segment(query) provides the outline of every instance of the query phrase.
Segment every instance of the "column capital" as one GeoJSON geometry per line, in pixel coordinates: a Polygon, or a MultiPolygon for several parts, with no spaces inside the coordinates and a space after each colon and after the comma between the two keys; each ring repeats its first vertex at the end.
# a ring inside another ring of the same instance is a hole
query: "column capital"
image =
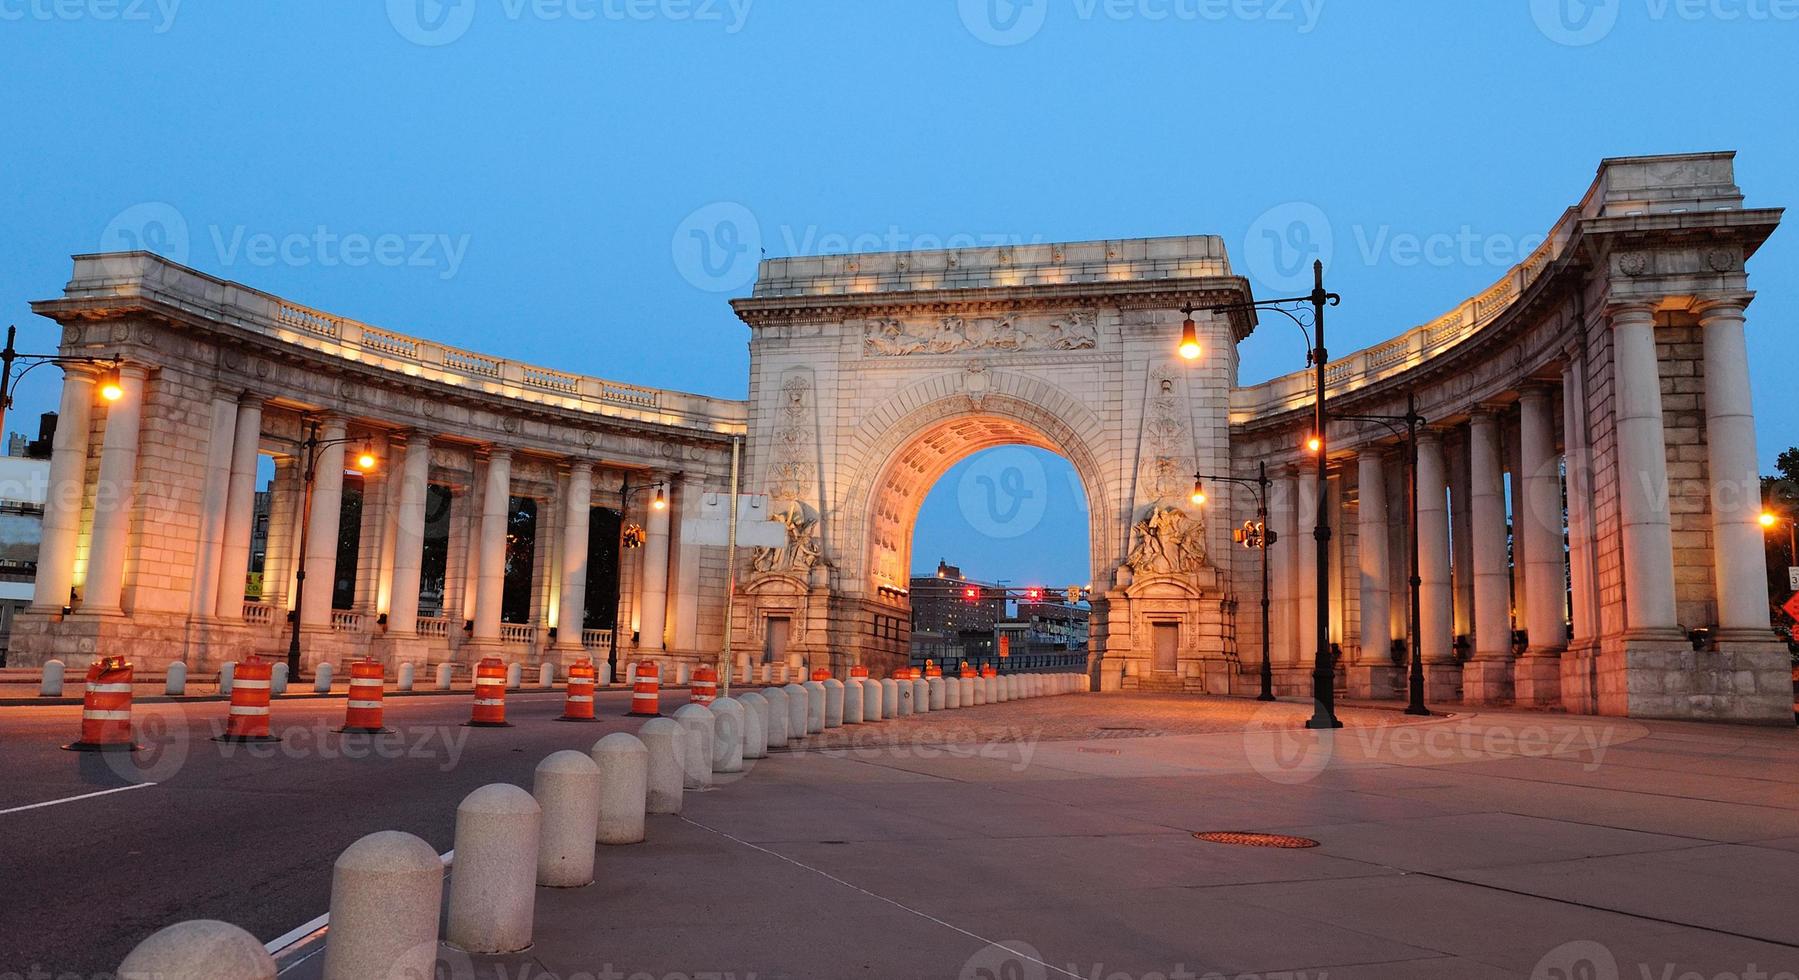
{"type": "Polygon", "coordinates": [[[1659,303],[1645,300],[1608,302],[1604,310],[1614,329],[1620,326],[1653,325],[1654,318],[1660,308],[1659,303]]]}
{"type": "Polygon", "coordinates": [[[477,459],[484,458],[490,463],[502,461],[510,463],[515,451],[509,447],[497,445],[491,445],[479,448],[476,452],[477,459]]]}
{"type": "Polygon", "coordinates": [[[569,456],[559,460],[558,465],[559,470],[571,474],[583,471],[587,473],[590,479],[596,479],[598,469],[601,464],[597,461],[583,456],[569,456]]]}
{"type": "Polygon", "coordinates": [[[1483,425],[1497,423],[1507,412],[1511,406],[1507,403],[1492,401],[1483,401],[1475,404],[1470,410],[1470,427],[1477,422],[1483,425]]]}
{"type": "Polygon", "coordinates": [[[1712,322],[1721,319],[1742,319],[1748,306],[1754,298],[1754,293],[1744,293],[1699,298],[1690,309],[1699,317],[1703,326],[1712,322]]]}

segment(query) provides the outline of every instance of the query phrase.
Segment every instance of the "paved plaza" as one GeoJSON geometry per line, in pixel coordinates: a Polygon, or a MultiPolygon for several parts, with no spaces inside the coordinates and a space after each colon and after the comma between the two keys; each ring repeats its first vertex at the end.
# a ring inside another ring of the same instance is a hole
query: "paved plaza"
{"type": "MultiPolygon", "coordinates": [[[[1799,739],[1790,731],[1483,710],[1420,721],[1386,709],[1345,708],[1346,730],[1321,736],[1298,729],[1310,706],[1208,698],[1116,694],[1019,702],[843,730],[763,761],[705,793],[689,793],[681,816],[652,817],[647,844],[602,850],[597,884],[570,891],[538,889],[535,946],[518,957],[470,960],[445,951],[450,976],[562,978],[647,976],[1043,978],[1225,976],[1560,978],[1775,976],[1799,972],[1799,922],[1792,898],[1799,875],[1799,739]],[[1315,849],[1251,848],[1196,840],[1211,831],[1268,832],[1317,840],[1315,849]]],[[[316,948],[288,956],[283,977],[316,976],[316,948]]]]}

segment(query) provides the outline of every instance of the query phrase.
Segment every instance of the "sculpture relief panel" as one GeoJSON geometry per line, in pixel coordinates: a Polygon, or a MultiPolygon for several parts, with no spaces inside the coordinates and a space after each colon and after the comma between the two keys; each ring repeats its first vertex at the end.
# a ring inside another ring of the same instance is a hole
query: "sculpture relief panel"
{"type": "Polygon", "coordinates": [[[892,357],[922,354],[944,354],[983,350],[1012,352],[1089,350],[1098,346],[1098,314],[1094,310],[1056,313],[1008,313],[989,315],[887,316],[864,321],[864,356],[892,357]]]}

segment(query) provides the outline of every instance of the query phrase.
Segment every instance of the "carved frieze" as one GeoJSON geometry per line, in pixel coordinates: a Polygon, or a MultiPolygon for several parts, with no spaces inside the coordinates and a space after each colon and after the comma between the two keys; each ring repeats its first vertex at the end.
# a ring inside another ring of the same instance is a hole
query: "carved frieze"
{"type": "Polygon", "coordinates": [[[872,357],[892,357],[925,354],[946,354],[977,350],[1010,351],[1090,350],[1098,345],[1097,313],[1089,310],[1054,313],[1000,313],[988,315],[886,316],[863,321],[864,355],[872,357]]]}

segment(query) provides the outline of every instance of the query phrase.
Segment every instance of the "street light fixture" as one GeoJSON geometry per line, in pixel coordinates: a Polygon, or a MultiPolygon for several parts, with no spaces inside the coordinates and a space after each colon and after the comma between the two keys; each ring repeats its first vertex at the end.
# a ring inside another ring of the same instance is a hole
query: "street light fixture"
{"type": "Polygon", "coordinates": [[[301,624],[312,507],[319,451],[330,446],[359,442],[360,446],[353,461],[354,468],[365,474],[375,471],[379,462],[367,437],[345,437],[323,440],[319,438],[320,420],[310,417],[305,419],[308,435],[301,445],[305,459],[300,534],[298,544],[293,609],[291,618],[289,643],[286,658],[290,680],[298,682],[301,675],[301,624]]]}
{"type": "Polygon", "coordinates": [[[1775,512],[1765,510],[1759,516],[1758,521],[1765,531],[1773,531],[1783,522],[1787,525],[1789,532],[1789,559],[1792,564],[1799,565],[1799,524],[1794,518],[1781,515],[1775,512]]]}
{"type": "Polygon", "coordinates": [[[1203,349],[1198,339],[1197,326],[1192,316],[1196,308],[1190,306],[1183,308],[1186,318],[1183,324],[1181,341],[1178,348],[1178,352],[1185,360],[1196,360],[1202,355],[1203,349]]]}
{"type": "MultiPolygon", "coordinates": [[[[623,553],[629,546],[626,542],[627,523],[625,519],[632,495],[648,491],[655,491],[650,506],[657,511],[666,510],[667,502],[664,491],[666,484],[661,482],[632,487],[627,476],[620,486],[620,544],[615,559],[618,565],[613,574],[614,594],[612,604],[614,623],[610,634],[608,657],[609,676],[615,684],[618,680],[618,638],[623,622],[620,608],[622,604],[622,585],[623,553]]],[[[584,627],[584,623],[576,626],[584,627]]]]}
{"type": "Polygon", "coordinates": [[[1340,420],[1370,422],[1383,425],[1404,439],[1407,447],[1407,491],[1410,516],[1408,535],[1411,545],[1409,583],[1410,597],[1409,620],[1409,638],[1408,703],[1405,714],[1429,717],[1432,713],[1425,704],[1425,680],[1421,651],[1421,543],[1419,539],[1418,448],[1418,428],[1426,420],[1416,411],[1416,393],[1408,393],[1406,414],[1402,416],[1380,415],[1338,415],[1340,420]],[[1405,427],[1403,431],[1398,427],[1402,422],[1405,427]]]}
{"type": "Polygon", "coordinates": [[[1197,507],[1206,503],[1203,481],[1207,479],[1251,488],[1257,499],[1257,519],[1234,534],[1235,540],[1246,548],[1257,550],[1261,552],[1261,613],[1262,617],[1260,678],[1261,688],[1257,701],[1274,701],[1271,660],[1269,563],[1267,548],[1278,540],[1278,535],[1267,527],[1267,498],[1271,482],[1267,475],[1266,461],[1258,463],[1257,479],[1211,476],[1196,474],[1192,500],[1197,507]]]}
{"type": "Polygon", "coordinates": [[[1326,376],[1328,353],[1325,342],[1325,308],[1340,305],[1342,296],[1325,290],[1323,261],[1314,261],[1314,290],[1303,296],[1212,306],[1212,314],[1255,310],[1277,312],[1291,319],[1302,331],[1310,348],[1307,364],[1315,371],[1315,393],[1312,438],[1307,447],[1316,457],[1318,487],[1315,524],[1317,627],[1315,662],[1313,670],[1314,713],[1305,726],[1311,729],[1335,729],[1343,726],[1334,713],[1334,668],[1330,648],[1330,570],[1329,543],[1331,536],[1328,487],[1326,376]],[[1289,306],[1311,314],[1309,324],[1289,306]]]}
{"type": "Polygon", "coordinates": [[[4,433],[5,417],[12,405],[15,386],[35,367],[48,363],[64,366],[75,364],[107,365],[109,369],[102,377],[98,389],[101,398],[109,403],[118,401],[124,393],[118,368],[119,360],[112,358],[34,354],[22,354],[16,350],[16,325],[8,328],[5,347],[0,350],[0,433],[4,433]],[[30,362],[19,373],[17,379],[13,375],[13,365],[21,361],[30,362]]]}

